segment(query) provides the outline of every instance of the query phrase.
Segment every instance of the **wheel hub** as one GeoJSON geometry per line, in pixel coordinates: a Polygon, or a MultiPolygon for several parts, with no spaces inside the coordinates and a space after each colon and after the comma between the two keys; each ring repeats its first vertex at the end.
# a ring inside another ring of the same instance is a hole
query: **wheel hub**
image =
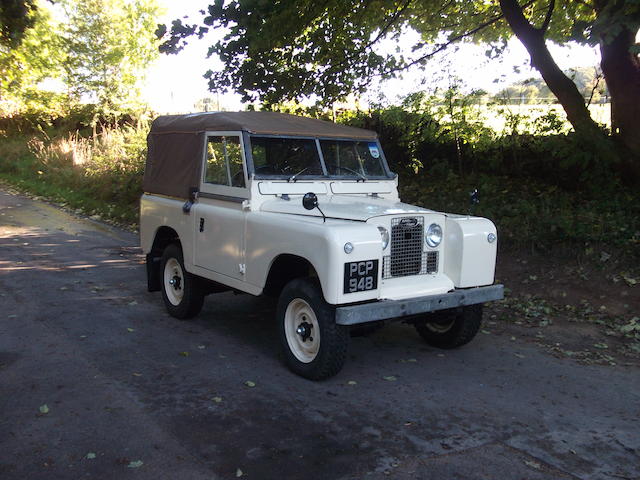
{"type": "Polygon", "coordinates": [[[181,279],[179,276],[175,275],[169,280],[169,284],[173,287],[174,290],[180,290],[181,288],[181,279]]]}
{"type": "Polygon", "coordinates": [[[313,328],[312,324],[306,322],[306,318],[303,316],[303,322],[298,325],[296,332],[301,338],[303,342],[309,341],[313,341],[313,338],[311,336],[311,331],[313,328]]]}

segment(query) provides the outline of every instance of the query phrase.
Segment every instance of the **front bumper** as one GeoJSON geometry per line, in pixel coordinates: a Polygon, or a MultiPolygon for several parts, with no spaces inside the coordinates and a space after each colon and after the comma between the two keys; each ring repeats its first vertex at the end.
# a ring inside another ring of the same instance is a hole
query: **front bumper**
{"type": "Polygon", "coordinates": [[[452,308],[477,304],[504,298],[504,285],[499,284],[489,286],[455,290],[444,294],[426,296],[401,300],[383,300],[375,302],[341,307],[336,307],[336,323],[342,325],[353,325],[375,321],[399,318],[452,308]]]}

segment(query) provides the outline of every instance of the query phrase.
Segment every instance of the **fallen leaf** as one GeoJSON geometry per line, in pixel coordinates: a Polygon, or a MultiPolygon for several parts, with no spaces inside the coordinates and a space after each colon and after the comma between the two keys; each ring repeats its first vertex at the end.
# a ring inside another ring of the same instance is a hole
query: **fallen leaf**
{"type": "Polygon", "coordinates": [[[417,359],[413,358],[409,358],[411,359],[407,359],[407,362],[416,363],[417,361],[417,359]]]}
{"type": "Polygon", "coordinates": [[[243,472],[239,467],[236,471],[236,477],[241,477],[243,476],[243,472]]]}
{"type": "Polygon", "coordinates": [[[212,400],[217,403],[221,403],[222,402],[222,398],[217,396],[215,397],[213,397],[212,400]]]}
{"type": "Polygon", "coordinates": [[[68,290],[68,287],[64,286],[62,287],[60,287],[59,290],[64,291],[68,290]]]}
{"type": "Polygon", "coordinates": [[[201,349],[205,349],[205,345],[200,345],[196,348],[201,349]]]}
{"type": "Polygon", "coordinates": [[[525,460],[524,463],[528,466],[535,469],[540,470],[541,468],[541,466],[538,462],[525,460]]]}
{"type": "Polygon", "coordinates": [[[133,306],[138,304],[137,301],[134,300],[130,302],[129,301],[128,305],[133,306]]]}
{"type": "Polygon", "coordinates": [[[593,346],[600,349],[608,349],[608,345],[605,343],[597,343],[593,345],[593,346]]]}
{"type": "Polygon", "coordinates": [[[179,355],[186,357],[190,356],[189,355],[189,352],[187,351],[182,351],[184,352],[180,352],[179,355]]]}
{"type": "Polygon", "coordinates": [[[525,356],[521,354],[517,353],[514,354],[514,355],[519,358],[525,358],[525,356]]]}
{"type": "Polygon", "coordinates": [[[245,385],[252,388],[256,386],[256,384],[252,381],[247,381],[246,380],[245,385]]]}
{"type": "Polygon", "coordinates": [[[351,380],[346,383],[349,385],[357,385],[357,382],[352,380],[351,380]]]}
{"type": "Polygon", "coordinates": [[[129,468],[138,468],[142,466],[144,461],[138,460],[135,461],[131,461],[127,466],[129,468]]]}
{"type": "Polygon", "coordinates": [[[133,372],[132,375],[138,377],[142,376],[142,374],[141,373],[133,372]]]}
{"type": "Polygon", "coordinates": [[[130,333],[135,331],[135,329],[131,328],[127,328],[127,331],[130,332],[130,333]]]}
{"type": "Polygon", "coordinates": [[[8,318],[15,318],[18,316],[15,314],[12,314],[8,315],[8,318]]]}
{"type": "Polygon", "coordinates": [[[397,379],[398,378],[392,375],[390,376],[384,376],[383,379],[387,381],[396,381],[397,379]]]}
{"type": "Polygon", "coordinates": [[[39,407],[39,412],[44,415],[44,414],[48,414],[50,410],[46,403],[44,404],[39,407]]]}
{"type": "Polygon", "coordinates": [[[90,452],[85,455],[86,460],[87,459],[94,459],[96,458],[96,454],[92,452],[90,452]]]}

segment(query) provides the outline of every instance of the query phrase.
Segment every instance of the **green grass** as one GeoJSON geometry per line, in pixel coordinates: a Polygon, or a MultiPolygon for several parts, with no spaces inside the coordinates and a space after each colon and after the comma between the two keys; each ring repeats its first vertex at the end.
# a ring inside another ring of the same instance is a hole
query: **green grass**
{"type": "Polygon", "coordinates": [[[15,136],[3,138],[0,144],[0,180],[12,185],[23,191],[42,197],[88,215],[97,215],[106,220],[129,226],[137,224],[139,199],[142,192],[141,185],[144,165],[145,147],[144,137],[147,131],[131,130],[107,131],[95,138],[83,138],[76,135],[64,136],[54,136],[53,140],[46,140],[33,136],[15,136]]]}

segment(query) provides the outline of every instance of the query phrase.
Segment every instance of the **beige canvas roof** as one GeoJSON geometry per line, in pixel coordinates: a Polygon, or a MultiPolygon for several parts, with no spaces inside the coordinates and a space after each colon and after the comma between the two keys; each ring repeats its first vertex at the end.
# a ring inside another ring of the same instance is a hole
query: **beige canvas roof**
{"type": "Polygon", "coordinates": [[[153,123],[151,131],[153,133],[218,131],[233,131],[240,130],[255,134],[342,138],[369,140],[375,140],[377,136],[376,132],[353,127],[345,126],[321,120],[274,112],[211,112],[193,114],[162,116],[157,118],[153,123]]]}
{"type": "Polygon", "coordinates": [[[378,135],[372,131],[340,125],[315,119],[273,112],[212,112],[181,115],[160,116],[154,120],[147,139],[148,151],[143,183],[144,192],[187,198],[190,189],[199,187],[204,151],[205,131],[244,131],[255,134],[336,138],[374,141],[378,135]]]}

